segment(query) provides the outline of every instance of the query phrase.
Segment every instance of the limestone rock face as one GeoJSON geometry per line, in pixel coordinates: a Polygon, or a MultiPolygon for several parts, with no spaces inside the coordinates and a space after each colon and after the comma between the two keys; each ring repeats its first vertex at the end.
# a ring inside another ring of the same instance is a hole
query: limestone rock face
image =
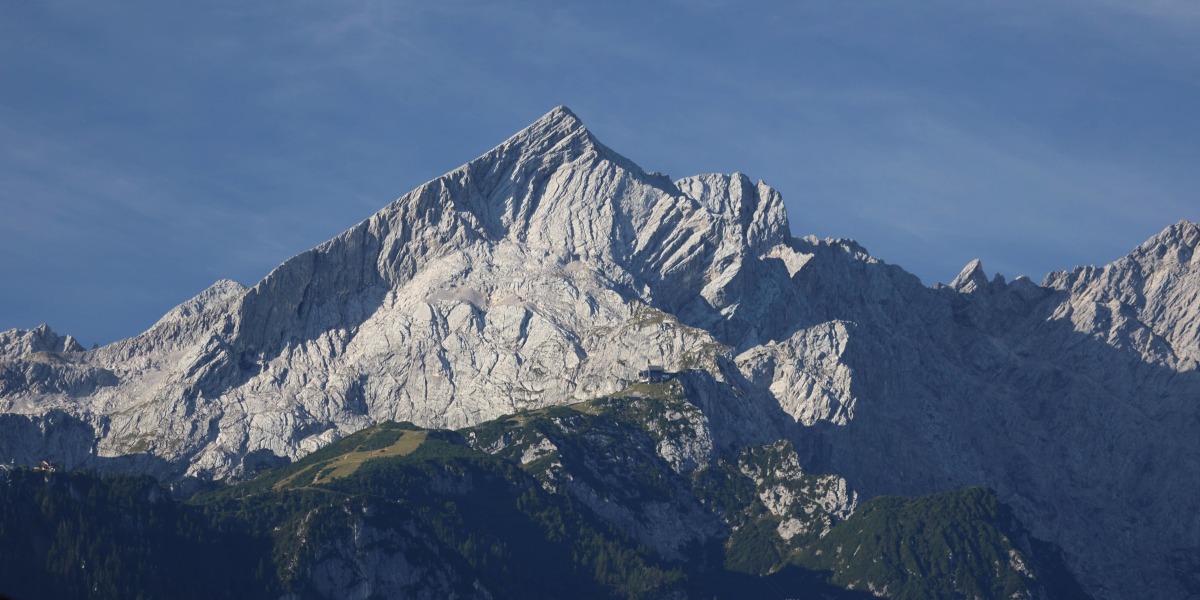
{"type": "MultiPolygon", "coordinates": [[[[599,143],[570,111],[560,107],[478,159],[415,189],[343,234],[284,263],[250,289],[224,280],[174,309],[142,335],[89,351],[43,327],[0,335],[0,459],[135,468],[169,479],[243,477],[276,458],[295,459],[358,429],[388,419],[454,429],[525,409],[596,398],[625,389],[653,364],[680,377],[686,396],[698,407],[708,439],[659,441],[658,451],[679,473],[701,468],[709,456],[786,438],[806,472],[838,474],[820,489],[831,505],[848,506],[874,495],[924,493],[974,485],[991,485],[1037,536],[1060,544],[1080,578],[1098,597],[1200,597],[1200,582],[1189,565],[1200,564],[1200,375],[1200,226],[1181,221],[1111,265],[1051,274],[1041,287],[1025,278],[988,280],[981,264],[973,261],[951,285],[930,288],[851,241],[792,237],[780,194],[741,175],[704,175],[675,181],[647,172],[599,143]]],[[[783,513],[797,510],[796,490],[771,488],[762,498],[783,513]]]]}
{"type": "Polygon", "coordinates": [[[1195,371],[1200,362],[1200,253],[1195,252],[1200,240],[1200,225],[1181,220],[1137,248],[1130,255],[1104,267],[1087,267],[1049,274],[1043,286],[1068,294],[1069,299],[1056,307],[1052,318],[1070,321],[1077,332],[1101,340],[1109,346],[1133,351],[1141,355],[1145,362],[1163,364],[1176,371],[1195,371]]]}

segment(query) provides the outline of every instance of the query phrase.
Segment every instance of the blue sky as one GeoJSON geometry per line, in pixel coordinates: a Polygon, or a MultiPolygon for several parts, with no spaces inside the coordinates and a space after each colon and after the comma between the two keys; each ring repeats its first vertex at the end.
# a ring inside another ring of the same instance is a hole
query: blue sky
{"type": "Polygon", "coordinates": [[[1200,5],[1190,0],[825,1],[753,2],[389,2],[350,0],[338,2],[0,2],[0,329],[49,323],[60,332],[101,344],[139,333],[171,307],[223,277],[253,285],[278,263],[343,231],[407,191],[481,154],[560,103],[570,106],[603,142],[647,168],[679,177],[706,172],[744,172],[779,189],[787,201],[794,234],[855,238],[877,256],[919,275],[926,284],[948,281],[973,257],[1008,277],[1112,261],[1171,223],[1200,216],[1200,5]]]}

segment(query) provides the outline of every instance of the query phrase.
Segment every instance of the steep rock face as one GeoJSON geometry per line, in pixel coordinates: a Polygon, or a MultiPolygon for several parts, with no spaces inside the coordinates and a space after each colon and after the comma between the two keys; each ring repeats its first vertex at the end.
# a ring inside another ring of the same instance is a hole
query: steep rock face
{"type": "Polygon", "coordinates": [[[37,465],[41,459],[49,459],[68,468],[87,466],[93,459],[97,437],[94,429],[86,422],[59,409],[36,415],[6,414],[0,415],[0,431],[4,432],[0,440],[0,449],[5,463],[12,462],[25,465],[37,465]]]}
{"type": "MultiPolygon", "coordinates": [[[[224,280],[175,309],[142,335],[87,352],[43,329],[0,333],[0,439],[23,440],[2,446],[4,459],[55,458],[76,464],[134,464],[163,478],[242,476],[264,457],[297,458],[363,427],[388,419],[459,428],[520,410],[599,397],[624,389],[652,364],[678,374],[688,398],[704,412],[715,454],[789,437],[804,467],[839,475],[863,496],[923,493],[980,484],[993,486],[1038,536],[1060,543],[1085,583],[1102,597],[1200,595],[1186,565],[1200,564],[1199,443],[1193,433],[1199,415],[1197,225],[1180,222],[1110,266],[1052,274],[1041,287],[1024,278],[989,280],[975,261],[949,286],[927,288],[901,268],[880,262],[851,240],[793,239],[779,193],[742,175],[705,175],[673,181],[643,170],[599,143],[566,108],[558,108],[487,154],[416,189],[340,236],[289,260],[250,289],[224,280]],[[75,428],[66,438],[52,433],[48,415],[67,415],[75,428]]],[[[667,443],[663,448],[681,468],[700,459],[667,443]]]]}
{"type": "Polygon", "coordinates": [[[753,348],[738,356],[738,367],[759,387],[766,387],[778,402],[781,408],[797,422],[810,427],[821,421],[844,426],[854,417],[855,399],[851,391],[852,371],[844,359],[853,323],[835,320],[798,331],[782,343],[771,343],[753,348]],[[796,360],[803,355],[807,360],[796,360]]]}
{"type": "Polygon", "coordinates": [[[1043,286],[1069,294],[1069,300],[1057,307],[1052,318],[1069,320],[1078,332],[1095,337],[1114,347],[1136,351],[1147,362],[1167,365],[1175,371],[1194,371],[1200,363],[1200,253],[1195,252],[1200,241],[1200,225],[1181,221],[1136,248],[1130,255],[1104,267],[1089,267],[1049,274],[1043,286]]]}

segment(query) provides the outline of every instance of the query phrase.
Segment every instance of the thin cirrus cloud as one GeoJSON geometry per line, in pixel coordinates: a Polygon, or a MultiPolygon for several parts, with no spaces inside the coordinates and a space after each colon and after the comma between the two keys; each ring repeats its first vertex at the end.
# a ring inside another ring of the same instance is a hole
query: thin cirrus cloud
{"type": "Polygon", "coordinates": [[[0,282],[0,328],[33,326],[42,321],[89,341],[105,342],[137,333],[174,305],[224,276],[251,285],[279,262],[344,230],[404,192],[480,154],[558,103],[570,105],[605,143],[642,165],[677,177],[703,172],[743,171],[778,188],[787,200],[794,233],[856,238],[879,256],[913,271],[927,283],[949,280],[972,257],[1008,277],[1112,260],[1175,220],[1198,218],[1195,208],[1199,89],[1200,11],[1189,1],[930,2],[908,7],[880,1],[599,3],[355,2],[203,3],[180,8],[147,2],[107,5],[82,2],[9,3],[0,11],[0,185],[0,282]]]}

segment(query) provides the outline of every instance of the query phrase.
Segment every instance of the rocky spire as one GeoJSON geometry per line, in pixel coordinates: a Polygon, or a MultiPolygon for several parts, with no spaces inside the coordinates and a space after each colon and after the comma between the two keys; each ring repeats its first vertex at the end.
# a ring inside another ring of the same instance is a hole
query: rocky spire
{"type": "Polygon", "coordinates": [[[974,259],[966,265],[960,273],[950,284],[951,288],[961,293],[973,293],[987,288],[989,284],[980,259],[974,259]]]}

